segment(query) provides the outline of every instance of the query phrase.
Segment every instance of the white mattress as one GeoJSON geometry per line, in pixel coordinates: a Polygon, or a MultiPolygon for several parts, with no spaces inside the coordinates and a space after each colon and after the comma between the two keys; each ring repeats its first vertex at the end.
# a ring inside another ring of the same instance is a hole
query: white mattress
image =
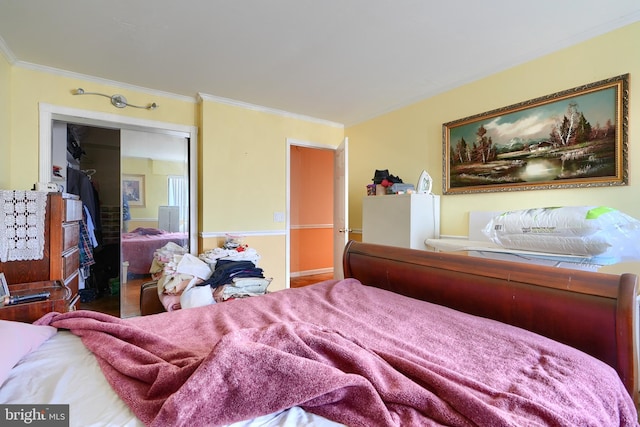
{"type": "MultiPolygon", "coordinates": [[[[95,358],[78,337],[67,331],[60,331],[20,361],[12,370],[8,378],[0,388],[0,404],[70,404],[70,426],[87,427],[92,426],[137,427],[143,425],[111,388],[104,376],[95,358]]],[[[313,414],[307,413],[300,408],[294,407],[284,412],[268,415],[244,422],[235,423],[232,427],[243,427],[256,426],[270,427],[319,426],[334,427],[342,425],[313,414]]]]}

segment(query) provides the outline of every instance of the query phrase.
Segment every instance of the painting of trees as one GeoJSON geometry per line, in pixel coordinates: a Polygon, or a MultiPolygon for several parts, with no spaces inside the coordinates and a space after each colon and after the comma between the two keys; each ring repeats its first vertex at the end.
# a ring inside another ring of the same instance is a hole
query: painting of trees
{"type": "Polygon", "coordinates": [[[621,128],[622,118],[618,112],[627,113],[627,100],[622,95],[629,79],[626,75],[497,110],[443,125],[446,178],[443,187],[444,192],[501,191],[505,189],[550,188],[578,185],[625,185],[627,181],[627,158],[622,146],[628,138],[621,128]]]}

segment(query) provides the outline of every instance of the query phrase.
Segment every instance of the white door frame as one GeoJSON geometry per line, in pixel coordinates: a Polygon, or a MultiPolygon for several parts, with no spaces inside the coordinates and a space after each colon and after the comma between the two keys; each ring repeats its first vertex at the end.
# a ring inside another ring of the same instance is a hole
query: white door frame
{"type": "Polygon", "coordinates": [[[344,137],[342,143],[335,149],[334,160],[334,186],[333,242],[333,257],[334,261],[333,278],[339,280],[344,279],[344,270],[343,265],[344,253],[344,249],[350,237],[349,218],[349,199],[348,178],[349,174],[348,163],[348,137],[344,137]]]}
{"type": "Polygon", "coordinates": [[[291,242],[290,244],[291,230],[290,216],[291,208],[291,194],[290,190],[291,182],[291,146],[299,146],[309,148],[335,151],[337,147],[324,144],[288,138],[286,140],[286,197],[285,232],[285,287],[289,289],[291,276],[290,266],[291,242]]]}
{"type": "Polygon", "coordinates": [[[39,175],[38,182],[48,183],[51,179],[52,169],[52,122],[56,120],[93,126],[115,129],[126,129],[167,134],[189,138],[189,147],[190,213],[190,251],[196,254],[198,249],[197,234],[198,236],[197,207],[197,127],[135,118],[113,114],[71,108],[43,103],[39,103],[39,175]]]}

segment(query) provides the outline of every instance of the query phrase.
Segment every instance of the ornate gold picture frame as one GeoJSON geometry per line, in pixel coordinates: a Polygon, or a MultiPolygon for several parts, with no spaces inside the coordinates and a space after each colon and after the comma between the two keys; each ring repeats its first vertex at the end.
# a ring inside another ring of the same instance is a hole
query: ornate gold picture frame
{"type": "Polygon", "coordinates": [[[455,194],[580,187],[618,186],[628,184],[628,117],[629,73],[477,115],[443,124],[443,194],[455,194]]]}

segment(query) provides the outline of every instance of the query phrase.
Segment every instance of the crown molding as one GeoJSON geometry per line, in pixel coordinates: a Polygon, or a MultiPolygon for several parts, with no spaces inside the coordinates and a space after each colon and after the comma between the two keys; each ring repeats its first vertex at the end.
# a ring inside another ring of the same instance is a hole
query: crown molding
{"type": "Polygon", "coordinates": [[[7,60],[12,65],[16,63],[16,58],[15,56],[2,37],[0,37],[0,51],[7,60]]]}
{"type": "Polygon", "coordinates": [[[219,103],[238,107],[261,112],[278,115],[290,118],[297,119],[329,126],[344,129],[344,124],[294,113],[282,110],[249,103],[213,95],[202,93],[198,93],[198,97],[200,101],[206,101],[219,103]]]}
{"type": "Polygon", "coordinates": [[[121,88],[156,96],[170,98],[186,102],[193,102],[210,101],[243,108],[311,122],[329,126],[344,129],[344,124],[293,113],[285,111],[248,103],[231,99],[202,93],[198,93],[197,97],[191,97],[152,89],[84,74],[17,60],[2,38],[0,36],[0,50],[11,64],[18,67],[35,71],[58,75],[64,77],[78,79],[87,81],[121,88]]]}
{"type": "Polygon", "coordinates": [[[12,64],[18,67],[35,71],[58,75],[62,77],[84,80],[88,82],[92,82],[98,84],[107,85],[148,94],[154,96],[164,97],[186,102],[196,103],[197,101],[195,97],[180,95],[130,84],[79,73],[41,65],[17,60],[12,64]]]}

